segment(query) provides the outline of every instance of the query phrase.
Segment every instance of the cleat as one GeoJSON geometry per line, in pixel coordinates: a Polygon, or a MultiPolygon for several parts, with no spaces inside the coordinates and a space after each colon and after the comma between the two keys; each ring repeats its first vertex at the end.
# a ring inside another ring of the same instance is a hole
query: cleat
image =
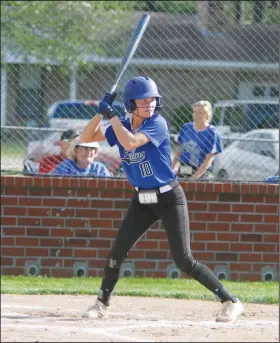
{"type": "Polygon", "coordinates": [[[83,318],[94,319],[102,318],[107,316],[109,312],[108,306],[104,305],[102,302],[97,299],[95,305],[94,305],[87,310],[82,316],[83,318]]]}
{"type": "Polygon", "coordinates": [[[244,308],[241,302],[237,299],[237,301],[238,302],[234,303],[231,301],[227,301],[222,304],[222,308],[216,318],[216,322],[234,322],[237,318],[238,316],[244,312],[244,308]]]}

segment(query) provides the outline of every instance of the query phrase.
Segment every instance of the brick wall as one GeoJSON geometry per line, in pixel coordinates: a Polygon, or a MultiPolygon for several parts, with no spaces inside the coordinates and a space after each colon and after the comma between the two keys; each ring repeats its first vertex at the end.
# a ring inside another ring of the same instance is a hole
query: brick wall
{"type": "MultiPolygon", "coordinates": [[[[126,180],[103,180],[47,177],[1,176],[2,193],[1,254],[1,264],[2,274],[24,274],[31,262],[37,264],[41,275],[65,277],[73,276],[77,264],[87,265],[87,276],[102,276],[104,262],[125,212],[132,194],[132,189],[126,180]]],[[[263,279],[265,271],[278,278],[279,260],[279,186],[264,184],[237,184],[192,182],[181,182],[187,196],[191,225],[192,249],[194,257],[204,262],[217,273],[224,269],[231,280],[251,280],[255,281],[263,279]]],[[[166,277],[168,267],[173,264],[165,234],[159,221],[135,244],[126,263],[132,263],[135,269],[135,275],[144,276],[166,277]]]]}

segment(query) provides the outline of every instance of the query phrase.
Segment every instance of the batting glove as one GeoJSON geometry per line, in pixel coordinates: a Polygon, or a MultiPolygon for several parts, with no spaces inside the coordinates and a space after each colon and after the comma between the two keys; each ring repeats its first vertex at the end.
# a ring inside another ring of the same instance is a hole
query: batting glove
{"type": "Polygon", "coordinates": [[[110,119],[117,115],[111,106],[117,94],[116,92],[112,93],[106,92],[104,96],[99,104],[98,112],[101,117],[103,118],[110,119]]]}

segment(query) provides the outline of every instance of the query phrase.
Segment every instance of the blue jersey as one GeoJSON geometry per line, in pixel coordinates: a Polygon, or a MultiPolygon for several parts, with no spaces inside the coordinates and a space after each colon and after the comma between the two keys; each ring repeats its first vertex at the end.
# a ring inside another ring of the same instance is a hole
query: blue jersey
{"type": "Polygon", "coordinates": [[[89,164],[87,168],[82,168],[78,167],[75,161],[71,160],[65,160],[57,165],[52,174],[57,175],[70,175],[91,176],[111,176],[111,174],[105,165],[100,162],[95,161],[89,164]]]}
{"type": "Polygon", "coordinates": [[[198,168],[200,167],[203,162],[205,158],[210,152],[215,154],[221,152],[222,150],[220,139],[220,137],[214,126],[211,125],[205,129],[201,131],[197,131],[194,127],[194,123],[188,123],[183,125],[180,131],[178,139],[178,143],[182,145],[182,152],[179,160],[183,163],[189,164],[198,168]]]}
{"type": "MultiPolygon", "coordinates": [[[[118,145],[123,168],[129,181],[132,186],[147,189],[157,188],[172,182],[176,176],[172,169],[170,139],[167,124],[164,118],[160,115],[154,114],[151,118],[145,119],[142,125],[134,132],[140,132],[146,135],[151,140],[146,144],[142,145],[134,150],[130,151],[125,150],[118,140],[111,125],[106,129],[105,136],[110,146],[118,145]]],[[[130,120],[127,119],[121,122],[127,130],[134,133],[132,130],[130,120]]]]}

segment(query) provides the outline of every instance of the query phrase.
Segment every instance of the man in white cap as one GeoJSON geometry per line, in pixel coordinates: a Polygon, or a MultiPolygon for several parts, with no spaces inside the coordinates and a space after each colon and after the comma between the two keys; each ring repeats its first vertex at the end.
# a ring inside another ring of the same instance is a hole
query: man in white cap
{"type": "Polygon", "coordinates": [[[99,147],[98,142],[82,143],[77,136],[72,142],[69,149],[68,155],[69,159],[63,161],[62,163],[58,164],[52,174],[55,175],[65,175],[88,176],[98,176],[108,177],[112,176],[108,169],[104,164],[100,162],[94,161],[98,153],[99,147]]]}

